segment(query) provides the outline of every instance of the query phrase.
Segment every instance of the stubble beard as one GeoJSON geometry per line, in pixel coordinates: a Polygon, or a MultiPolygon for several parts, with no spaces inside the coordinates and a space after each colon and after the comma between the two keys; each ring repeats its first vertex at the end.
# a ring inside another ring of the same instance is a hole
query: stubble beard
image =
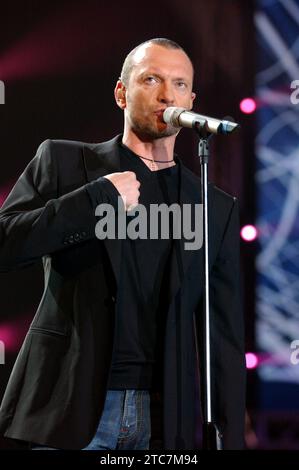
{"type": "Polygon", "coordinates": [[[171,125],[172,124],[167,124],[163,129],[159,130],[154,124],[149,122],[147,123],[141,122],[133,117],[135,116],[130,116],[129,121],[131,129],[138,135],[144,139],[149,140],[154,140],[172,136],[176,135],[180,129],[171,125]]]}

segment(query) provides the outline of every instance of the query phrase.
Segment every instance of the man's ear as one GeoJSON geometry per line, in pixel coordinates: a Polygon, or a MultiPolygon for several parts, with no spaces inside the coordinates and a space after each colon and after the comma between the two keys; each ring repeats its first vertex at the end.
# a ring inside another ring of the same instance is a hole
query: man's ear
{"type": "Polygon", "coordinates": [[[115,87],[114,94],[117,105],[122,109],[125,109],[126,107],[126,89],[124,85],[121,80],[118,80],[116,85],[115,87]]]}
{"type": "Polygon", "coordinates": [[[196,97],[196,93],[194,92],[192,92],[191,94],[190,107],[190,111],[193,107],[193,103],[196,97]]]}

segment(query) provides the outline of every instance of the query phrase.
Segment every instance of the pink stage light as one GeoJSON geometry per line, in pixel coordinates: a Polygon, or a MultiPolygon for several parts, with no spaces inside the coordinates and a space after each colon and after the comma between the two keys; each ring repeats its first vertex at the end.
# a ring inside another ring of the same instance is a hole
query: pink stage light
{"type": "Polygon", "coordinates": [[[19,336],[19,332],[15,327],[8,325],[0,325],[0,339],[4,344],[6,350],[13,352],[17,350],[19,346],[19,342],[18,340],[19,336]]]}
{"type": "Polygon", "coordinates": [[[256,354],[249,352],[245,354],[246,362],[246,368],[249,369],[253,369],[257,367],[258,365],[258,357],[256,354]]]}
{"type": "Polygon", "coordinates": [[[255,226],[249,224],[244,226],[243,226],[240,232],[241,237],[244,241],[249,242],[254,241],[257,237],[257,230],[255,226]]]}
{"type": "Polygon", "coordinates": [[[1,187],[0,188],[0,209],[2,205],[7,197],[13,186],[13,182],[8,182],[5,186],[1,187]]]}
{"type": "MultiPolygon", "coordinates": [[[[71,9],[68,4],[60,7],[58,12],[54,7],[52,13],[41,19],[35,28],[25,34],[9,48],[0,54],[0,62],[1,80],[6,81],[33,78],[56,76],[72,76],[74,72],[82,71],[86,74],[86,69],[105,68],[106,64],[112,62],[112,56],[111,51],[121,46],[121,37],[116,34],[109,38],[109,48],[102,38],[107,31],[102,24],[102,34],[99,34],[99,25],[103,16],[103,8],[101,2],[92,2],[94,7],[90,8],[79,2],[73,2],[71,9]]],[[[115,9],[114,4],[104,9],[104,13],[113,20],[114,31],[122,30],[122,15],[115,15],[115,9]]]]}
{"type": "Polygon", "coordinates": [[[6,351],[12,353],[17,353],[21,346],[29,327],[32,320],[33,315],[25,315],[20,318],[16,318],[15,321],[7,322],[0,324],[0,340],[4,345],[6,351]]]}
{"type": "Polygon", "coordinates": [[[257,105],[255,100],[251,98],[244,98],[240,103],[240,109],[243,113],[248,114],[249,114],[253,113],[256,109],[257,105]]]}

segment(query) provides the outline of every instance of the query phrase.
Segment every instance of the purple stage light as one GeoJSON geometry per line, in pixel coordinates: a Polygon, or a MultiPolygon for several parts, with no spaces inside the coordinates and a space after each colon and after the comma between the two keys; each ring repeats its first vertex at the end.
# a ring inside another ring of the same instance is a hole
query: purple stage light
{"type": "Polygon", "coordinates": [[[240,232],[241,237],[244,241],[249,242],[254,241],[257,237],[257,231],[256,227],[250,224],[243,226],[240,232]]]}
{"type": "Polygon", "coordinates": [[[255,369],[258,365],[259,361],[258,360],[258,356],[255,354],[251,352],[247,352],[245,356],[246,358],[246,368],[249,369],[255,369]]]}

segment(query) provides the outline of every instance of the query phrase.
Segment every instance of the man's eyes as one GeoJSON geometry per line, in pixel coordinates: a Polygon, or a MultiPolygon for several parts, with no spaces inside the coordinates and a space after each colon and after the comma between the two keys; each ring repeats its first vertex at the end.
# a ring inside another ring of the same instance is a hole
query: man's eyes
{"type": "MultiPolygon", "coordinates": [[[[144,78],[144,82],[148,84],[154,84],[159,82],[162,80],[158,78],[160,77],[152,76],[148,76],[144,78]]],[[[187,89],[188,87],[187,83],[183,81],[177,81],[173,83],[175,84],[175,85],[178,89],[183,90],[187,89]]]]}
{"type": "Polygon", "coordinates": [[[158,78],[153,76],[149,76],[145,78],[145,82],[148,83],[153,83],[158,81],[158,78]]]}
{"type": "Polygon", "coordinates": [[[185,89],[187,88],[187,84],[185,82],[179,81],[180,82],[176,82],[177,87],[181,89],[185,89]]]}

